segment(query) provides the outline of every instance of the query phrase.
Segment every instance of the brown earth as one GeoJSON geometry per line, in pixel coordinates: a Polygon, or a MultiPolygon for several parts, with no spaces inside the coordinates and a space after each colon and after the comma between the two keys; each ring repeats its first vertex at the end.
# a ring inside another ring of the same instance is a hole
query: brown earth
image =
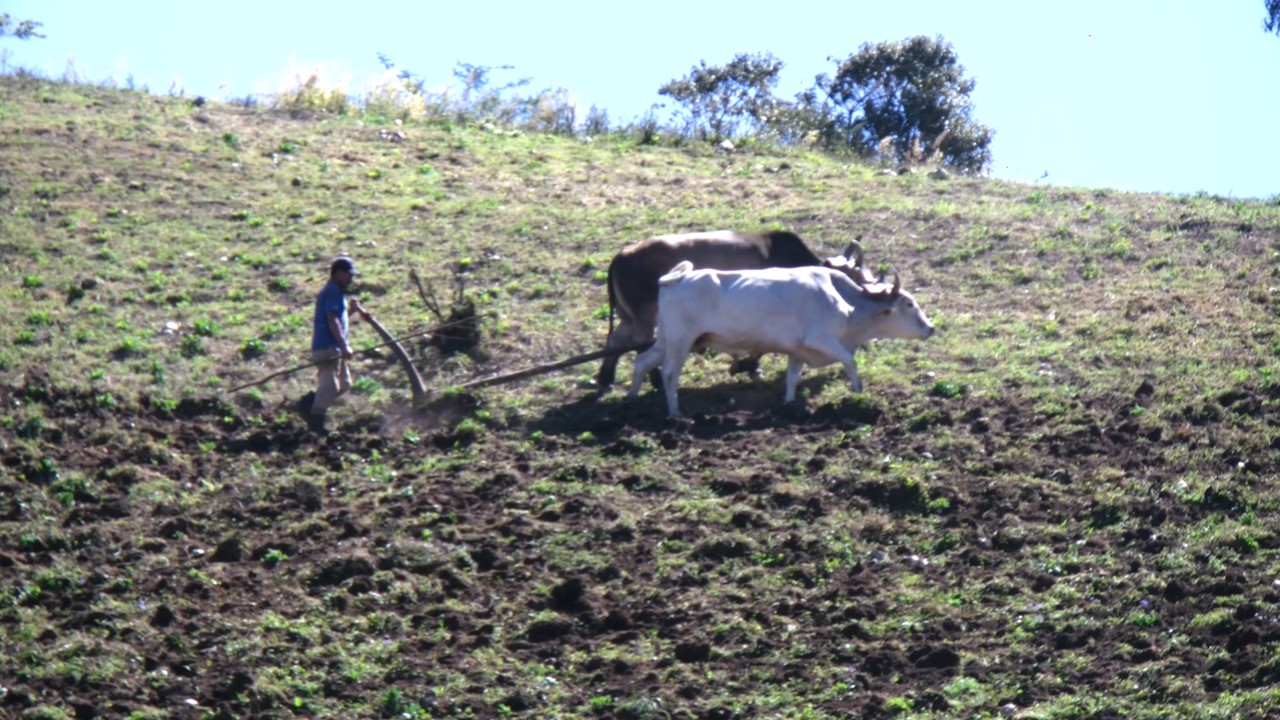
{"type": "MultiPolygon", "coordinates": [[[[1215,490],[1194,506],[1161,492],[1124,492],[1107,501],[1073,491],[1080,479],[1106,471],[1177,474],[1178,467],[1150,468],[1152,443],[1173,441],[1129,418],[1128,410],[1161,390],[1139,381],[1129,397],[1083,399],[1092,426],[1040,434],[1041,421],[1030,407],[938,397],[936,421],[979,448],[981,458],[1010,457],[1007,444],[1025,449],[1026,463],[992,463],[933,450],[941,462],[928,487],[950,503],[929,538],[906,537],[902,519],[927,513],[911,487],[884,482],[880,459],[930,452],[928,429],[901,426],[889,397],[863,407],[824,406],[782,415],[772,409],[776,383],[730,383],[685,394],[688,407],[737,399],[738,409],[677,424],[662,419],[656,395],[633,406],[584,398],[532,422],[546,437],[541,450],[485,458],[480,482],[455,483],[448,472],[425,474],[413,469],[459,440],[446,429],[429,430],[418,445],[401,442],[372,413],[350,419],[327,437],[312,437],[297,418],[278,428],[246,427],[244,409],[220,402],[185,401],[171,413],[121,406],[103,411],[91,397],[62,394],[32,372],[24,385],[4,388],[5,405],[42,402],[51,425],[40,432],[58,469],[100,479],[92,492],[76,493],[60,520],[61,534],[0,552],[0,576],[7,587],[28,587],[43,569],[69,562],[87,570],[77,583],[23,596],[19,605],[48,612],[40,643],[84,642],[87,659],[127,644],[134,667],[104,683],[73,672],[51,678],[0,670],[4,715],[55,701],[82,717],[127,717],[134,710],[163,707],[175,717],[287,717],[294,699],[270,691],[259,674],[328,637],[283,629],[253,642],[250,655],[229,650],[265,612],[292,619],[323,611],[334,626],[367,624],[370,607],[383,608],[379,626],[365,628],[367,642],[397,644],[398,662],[363,682],[329,671],[315,693],[338,706],[399,688],[433,716],[494,715],[494,687],[464,681],[434,707],[430,687],[474,675],[478,648],[546,668],[542,684],[509,675],[496,700],[510,712],[539,716],[550,684],[570,683],[584,706],[590,697],[648,698],[669,717],[726,718],[754,715],[726,704],[725,681],[744,696],[768,697],[771,687],[830,684],[830,668],[839,668],[848,689],[820,709],[862,717],[886,716],[886,700],[906,694],[918,710],[945,714],[954,705],[941,690],[962,673],[1015,679],[995,689],[999,703],[1030,707],[1069,690],[1108,692],[1141,681],[1140,693],[1189,700],[1280,683],[1274,567],[1244,565],[1209,573],[1204,562],[1150,573],[1170,544],[1165,528],[1191,525],[1244,504],[1249,484],[1215,490]],[[251,458],[269,491],[239,482],[189,508],[146,501],[132,490],[161,473],[183,488],[224,476],[225,458],[251,458]],[[917,633],[890,635],[874,628],[897,613],[895,597],[905,577],[970,597],[917,633]],[[869,517],[855,541],[877,549],[836,567],[825,567],[821,518],[836,509],[853,509],[869,517]],[[655,513],[684,482],[703,482],[732,514],[726,529],[693,518],[655,513]],[[548,567],[545,541],[568,532],[594,537],[605,560],[576,572],[548,567]],[[1069,623],[1040,619],[1018,632],[1056,583],[1088,583],[1101,577],[1069,623]],[[513,491],[537,479],[625,488],[622,505],[581,492],[556,493],[535,512],[513,491]],[[376,450],[399,473],[376,494],[361,496],[359,459],[376,450]],[[1081,545],[1080,561],[1034,569],[1034,545],[1081,545]],[[589,430],[614,466],[575,463],[571,440],[589,430]],[[650,452],[674,455],[685,476],[650,475],[630,465],[650,452]],[[1187,622],[1229,595],[1245,598],[1215,623],[1190,629],[1187,622]],[[658,547],[678,540],[688,561],[659,578],[658,547]],[[324,464],[332,474],[274,485],[299,462],[324,464]],[[805,460],[802,468],[781,468],[759,455],[763,443],[805,460]],[[502,622],[513,606],[542,612],[520,629],[502,622]],[[651,639],[653,654],[601,652],[651,639]],[[421,588],[412,600],[384,601],[405,583],[421,588]],[[832,471],[836,456],[858,457],[858,471],[832,471]],[[1144,609],[1158,619],[1146,627],[1122,619],[1144,609]],[[1070,671],[1049,661],[1067,652],[1079,658],[1070,671]],[[787,477],[798,472],[815,482],[803,491],[787,477]],[[984,611],[987,597],[1017,614],[984,611]],[[421,525],[431,543],[404,540],[421,525]],[[128,600],[104,612],[103,595],[128,600]],[[724,632],[726,617],[746,623],[724,632]],[[289,558],[273,567],[272,550],[289,558]]],[[[39,459],[6,450],[3,523],[28,520],[32,480],[39,480],[39,459]]],[[[1212,408],[1188,409],[1187,431],[1211,439],[1235,412],[1259,407],[1273,397],[1241,393],[1212,408]]],[[[634,704],[616,716],[647,716],[634,704]]],[[[11,633],[19,614],[1,618],[11,633]]]]}

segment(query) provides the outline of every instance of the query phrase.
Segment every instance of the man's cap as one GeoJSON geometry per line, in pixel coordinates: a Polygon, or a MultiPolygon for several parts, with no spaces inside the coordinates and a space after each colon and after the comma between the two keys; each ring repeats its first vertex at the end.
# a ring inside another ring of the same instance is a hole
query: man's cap
{"type": "Polygon", "coordinates": [[[339,256],[332,261],[330,272],[341,270],[346,271],[354,275],[360,274],[356,268],[354,262],[350,257],[344,256],[339,256]]]}

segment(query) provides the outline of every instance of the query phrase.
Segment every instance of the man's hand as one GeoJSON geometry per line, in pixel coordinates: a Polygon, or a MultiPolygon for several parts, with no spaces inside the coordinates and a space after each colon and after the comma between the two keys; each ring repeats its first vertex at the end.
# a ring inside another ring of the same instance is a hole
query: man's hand
{"type": "Polygon", "coordinates": [[[340,349],[340,353],[343,359],[350,360],[354,355],[352,348],[348,345],[343,345],[340,349]]]}
{"type": "Polygon", "coordinates": [[[365,310],[355,298],[351,298],[349,301],[349,311],[357,313],[366,320],[371,320],[372,316],[369,312],[365,310]]]}

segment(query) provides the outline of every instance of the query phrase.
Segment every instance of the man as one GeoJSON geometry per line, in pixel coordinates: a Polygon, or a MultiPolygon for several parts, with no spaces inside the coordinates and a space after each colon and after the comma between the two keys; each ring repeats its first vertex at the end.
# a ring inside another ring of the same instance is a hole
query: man
{"type": "Polygon", "coordinates": [[[316,298],[311,349],[313,361],[317,363],[317,385],[308,414],[308,424],[313,431],[322,432],[325,428],[325,415],[328,408],[351,387],[351,375],[348,361],[354,356],[348,340],[348,307],[368,319],[368,315],[353,297],[348,301],[347,290],[358,273],[351,257],[341,256],[333,260],[330,267],[330,279],[316,298]]]}

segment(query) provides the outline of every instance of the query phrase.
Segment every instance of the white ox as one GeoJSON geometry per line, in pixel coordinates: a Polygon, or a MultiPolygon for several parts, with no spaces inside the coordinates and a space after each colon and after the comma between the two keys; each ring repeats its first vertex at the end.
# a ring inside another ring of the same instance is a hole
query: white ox
{"type": "Polygon", "coordinates": [[[935,329],[909,293],[902,290],[896,276],[891,287],[869,290],[839,271],[820,267],[776,268],[732,271],[694,270],[691,262],[683,261],[659,279],[656,343],[636,359],[629,396],[637,397],[646,373],[660,366],[670,416],[680,417],[677,395],[679,375],[691,351],[705,347],[736,355],[776,352],[789,356],[784,402],[795,401],[797,383],[804,364],[819,367],[836,362],[843,364],[855,393],[863,390],[854,360],[854,350],[875,338],[926,339],[935,329]]]}

